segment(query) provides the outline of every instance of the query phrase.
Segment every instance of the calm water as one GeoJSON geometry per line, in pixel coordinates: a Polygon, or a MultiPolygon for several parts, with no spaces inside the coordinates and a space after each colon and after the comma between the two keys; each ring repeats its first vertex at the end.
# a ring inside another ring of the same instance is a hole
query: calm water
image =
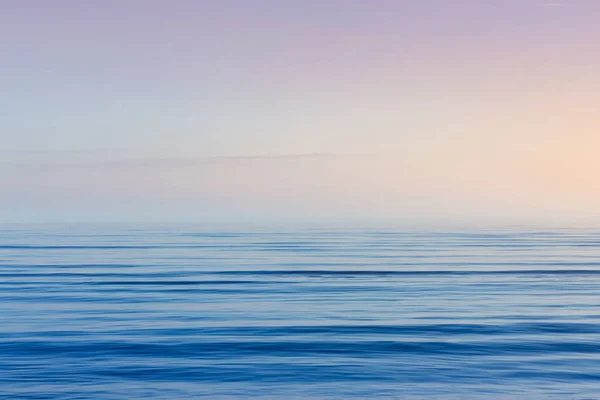
{"type": "Polygon", "coordinates": [[[515,229],[442,232],[387,230],[210,231],[191,228],[6,227],[0,231],[0,399],[24,399],[300,399],[600,399],[600,231],[515,229]]]}

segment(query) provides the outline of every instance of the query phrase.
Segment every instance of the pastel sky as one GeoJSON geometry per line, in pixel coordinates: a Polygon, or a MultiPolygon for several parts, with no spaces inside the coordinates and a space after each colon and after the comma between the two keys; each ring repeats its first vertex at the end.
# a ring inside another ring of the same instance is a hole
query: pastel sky
{"type": "Polygon", "coordinates": [[[600,158],[597,154],[600,143],[600,0],[183,0],[3,0],[0,17],[0,221],[83,221],[334,220],[373,219],[418,222],[422,221],[571,222],[600,222],[600,158]]]}

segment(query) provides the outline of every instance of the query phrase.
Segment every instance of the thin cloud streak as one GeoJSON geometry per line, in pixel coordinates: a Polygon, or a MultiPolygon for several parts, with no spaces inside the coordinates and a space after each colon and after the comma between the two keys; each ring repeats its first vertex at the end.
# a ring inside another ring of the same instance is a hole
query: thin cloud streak
{"type": "Polygon", "coordinates": [[[37,166],[41,165],[64,166],[92,166],[115,167],[151,167],[174,166],[188,166],[205,164],[250,161],[272,161],[328,159],[343,158],[364,158],[392,156],[400,154],[388,153],[310,153],[288,154],[220,156],[198,157],[156,157],[150,158],[132,157],[107,157],[102,159],[92,158],[83,159],[79,158],[72,158],[68,156],[97,154],[93,152],[66,151],[62,152],[52,152],[32,152],[27,154],[32,156],[41,155],[52,157],[22,159],[14,160],[3,158],[0,163],[25,166],[37,166]]]}

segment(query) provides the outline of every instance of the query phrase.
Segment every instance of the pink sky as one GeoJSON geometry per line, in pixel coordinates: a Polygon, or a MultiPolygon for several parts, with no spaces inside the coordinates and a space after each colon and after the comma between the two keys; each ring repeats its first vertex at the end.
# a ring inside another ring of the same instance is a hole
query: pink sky
{"type": "Polygon", "coordinates": [[[600,2],[593,0],[562,1],[560,5],[535,0],[313,1],[105,1],[92,4],[72,0],[7,2],[0,17],[0,48],[6,61],[0,65],[0,83],[8,95],[2,97],[0,187],[0,220],[173,219],[299,217],[308,219],[365,217],[446,220],[599,220],[596,149],[599,143],[600,59],[596,44],[600,41],[600,2]]]}

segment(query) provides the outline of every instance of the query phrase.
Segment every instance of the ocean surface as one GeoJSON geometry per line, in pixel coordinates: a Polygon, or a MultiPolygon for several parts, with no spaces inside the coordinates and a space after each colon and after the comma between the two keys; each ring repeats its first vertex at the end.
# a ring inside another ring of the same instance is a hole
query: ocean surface
{"type": "Polygon", "coordinates": [[[100,227],[101,226],[25,226],[0,228],[0,398],[5,399],[382,399],[600,399],[600,230],[519,228],[455,230],[349,229],[204,229],[190,226],[100,227]]]}

